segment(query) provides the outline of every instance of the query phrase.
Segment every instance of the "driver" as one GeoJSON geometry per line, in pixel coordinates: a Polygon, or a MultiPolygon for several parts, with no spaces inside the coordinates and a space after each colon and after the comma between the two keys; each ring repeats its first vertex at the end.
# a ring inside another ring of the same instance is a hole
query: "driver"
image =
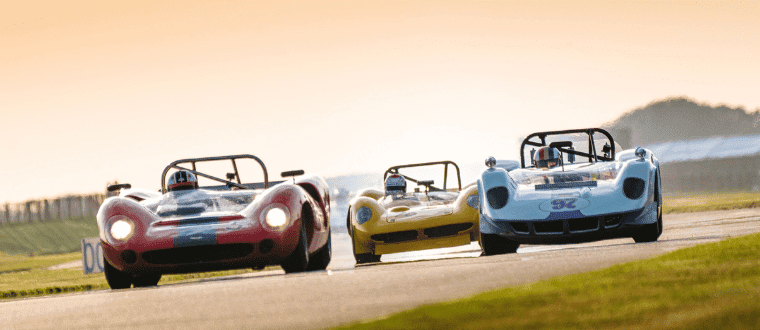
{"type": "Polygon", "coordinates": [[[537,150],[534,155],[534,161],[537,168],[544,169],[550,169],[560,165],[562,160],[561,158],[561,154],[557,148],[545,146],[537,150]]]}
{"type": "Polygon", "coordinates": [[[391,174],[385,181],[385,196],[394,195],[403,195],[406,193],[406,189],[407,185],[404,177],[398,174],[391,174]]]}
{"type": "Polygon", "coordinates": [[[184,170],[179,170],[171,175],[168,181],[168,191],[192,190],[198,188],[198,184],[196,176],[188,171],[184,170]]]}

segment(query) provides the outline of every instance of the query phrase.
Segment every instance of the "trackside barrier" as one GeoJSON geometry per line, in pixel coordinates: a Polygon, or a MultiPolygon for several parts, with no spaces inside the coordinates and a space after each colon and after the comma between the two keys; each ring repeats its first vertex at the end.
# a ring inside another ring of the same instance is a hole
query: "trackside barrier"
{"type": "Polygon", "coordinates": [[[74,219],[96,215],[100,205],[107,196],[104,194],[88,194],[86,195],[74,195],[66,196],[50,199],[28,200],[20,203],[5,203],[0,205],[0,225],[10,225],[18,223],[39,222],[55,221],[69,219],[74,219]]]}
{"type": "Polygon", "coordinates": [[[98,236],[93,238],[83,238],[81,241],[83,270],[84,274],[91,274],[104,272],[103,257],[103,252],[100,239],[98,236]]]}

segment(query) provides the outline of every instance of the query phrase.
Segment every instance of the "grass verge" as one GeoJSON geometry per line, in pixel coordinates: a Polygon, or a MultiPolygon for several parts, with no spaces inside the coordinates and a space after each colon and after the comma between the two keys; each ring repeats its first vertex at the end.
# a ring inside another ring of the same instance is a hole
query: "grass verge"
{"type": "Polygon", "coordinates": [[[44,222],[35,222],[4,224],[0,225],[0,252],[11,254],[36,255],[61,254],[79,251],[81,247],[81,239],[87,237],[98,237],[98,229],[95,216],[88,216],[76,219],[57,220],[44,222]]]}
{"type": "Polygon", "coordinates": [[[755,208],[760,207],[760,193],[744,192],[720,193],[700,192],[702,193],[687,193],[679,194],[673,193],[667,194],[663,194],[663,213],[679,213],[726,210],[750,208],[755,208]]]}
{"type": "MultiPolygon", "coordinates": [[[[81,260],[81,253],[70,253],[59,255],[34,256],[34,257],[0,254],[0,300],[5,299],[39,296],[62,293],[95,290],[109,288],[102,273],[85,275],[80,268],[71,268],[50,270],[50,266],[81,260]]],[[[172,283],[191,282],[206,278],[242,274],[251,272],[251,269],[241,269],[236,270],[183,274],[164,275],[158,285],[172,283]]],[[[268,270],[276,269],[280,267],[269,267],[268,270]]]]}
{"type": "Polygon", "coordinates": [[[452,302],[429,305],[394,315],[388,318],[367,323],[349,325],[345,329],[493,329],[497,328],[524,329],[716,329],[747,329],[760,327],[760,264],[757,259],[760,254],[760,233],[679,250],[651,259],[628,263],[593,272],[556,278],[480,294],[452,302]]]}

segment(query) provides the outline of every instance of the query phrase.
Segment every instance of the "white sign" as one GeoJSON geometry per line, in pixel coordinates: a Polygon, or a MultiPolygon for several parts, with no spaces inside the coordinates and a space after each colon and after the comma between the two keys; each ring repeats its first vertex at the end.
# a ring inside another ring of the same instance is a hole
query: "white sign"
{"type": "Polygon", "coordinates": [[[91,274],[104,272],[103,257],[103,252],[100,239],[98,236],[93,238],[85,238],[81,239],[83,268],[84,274],[91,274]]]}

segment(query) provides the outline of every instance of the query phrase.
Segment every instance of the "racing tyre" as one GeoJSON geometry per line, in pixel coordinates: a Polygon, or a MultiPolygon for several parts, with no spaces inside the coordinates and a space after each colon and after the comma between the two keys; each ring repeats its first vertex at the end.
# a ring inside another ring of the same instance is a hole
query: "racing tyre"
{"type": "Polygon", "coordinates": [[[657,241],[662,232],[662,203],[661,196],[659,193],[658,179],[656,176],[655,183],[655,190],[654,194],[657,205],[654,211],[656,214],[657,221],[654,223],[646,225],[640,229],[639,229],[637,233],[632,237],[636,243],[654,242],[657,241]]]}
{"type": "Polygon", "coordinates": [[[132,283],[132,276],[126,273],[120,271],[114,267],[104,258],[103,261],[105,277],[107,282],[112,289],[126,289],[131,287],[132,283]]]}
{"type": "Polygon", "coordinates": [[[481,233],[480,240],[480,244],[483,250],[483,255],[497,255],[511,253],[516,253],[517,250],[520,244],[508,239],[495,234],[485,234],[481,233]]]}
{"type": "Polygon", "coordinates": [[[331,245],[331,229],[328,233],[328,238],[325,246],[316,253],[310,258],[308,267],[307,268],[308,271],[319,270],[325,270],[331,260],[331,252],[332,254],[331,245]]]}
{"type": "Polygon", "coordinates": [[[162,276],[161,274],[144,274],[139,276],[134,277],[132,280],[134,287],[147,287],[156,286],[160,280],[162,276]]]}
{"type": "Polygon", "coordinates": [[[299,241],[295,249],[292,254],[285,259],[281,264],[281,266],[286,273],[304,272],[309,264],[309,259],[308,244],[305,230],[303,222],[300,227],[300,236],[299,241]]]}
{"type": "Polygon", "coordinates": [[[636,234],[632,236],[632,237],[636,243],[640,243],[651,242],[657,241],[659,237],[661,232],[660,225],[660,221],[643,226],[636,234]]]}
{"type": "Polygon", "coordinates": [[[357,264],[362,264],[366,263],[379,262],[381,257],[380,255],[375,255],[372,253],[367,253],[357,254],[355,247],[355,240],[353,234],[352,226],[350,220],[350,207],[349,209],[347,219],[347,230],[351,238],[352,250],[357,264]]]}
{"type": "Polygon", "coordinates": [[[355,254],[356,265],[357,264],[362,264],[366,263],[379,262],[381,257],[380,255],[375,255],[371,253],[366,253],[364,254],[355,254]]]}

